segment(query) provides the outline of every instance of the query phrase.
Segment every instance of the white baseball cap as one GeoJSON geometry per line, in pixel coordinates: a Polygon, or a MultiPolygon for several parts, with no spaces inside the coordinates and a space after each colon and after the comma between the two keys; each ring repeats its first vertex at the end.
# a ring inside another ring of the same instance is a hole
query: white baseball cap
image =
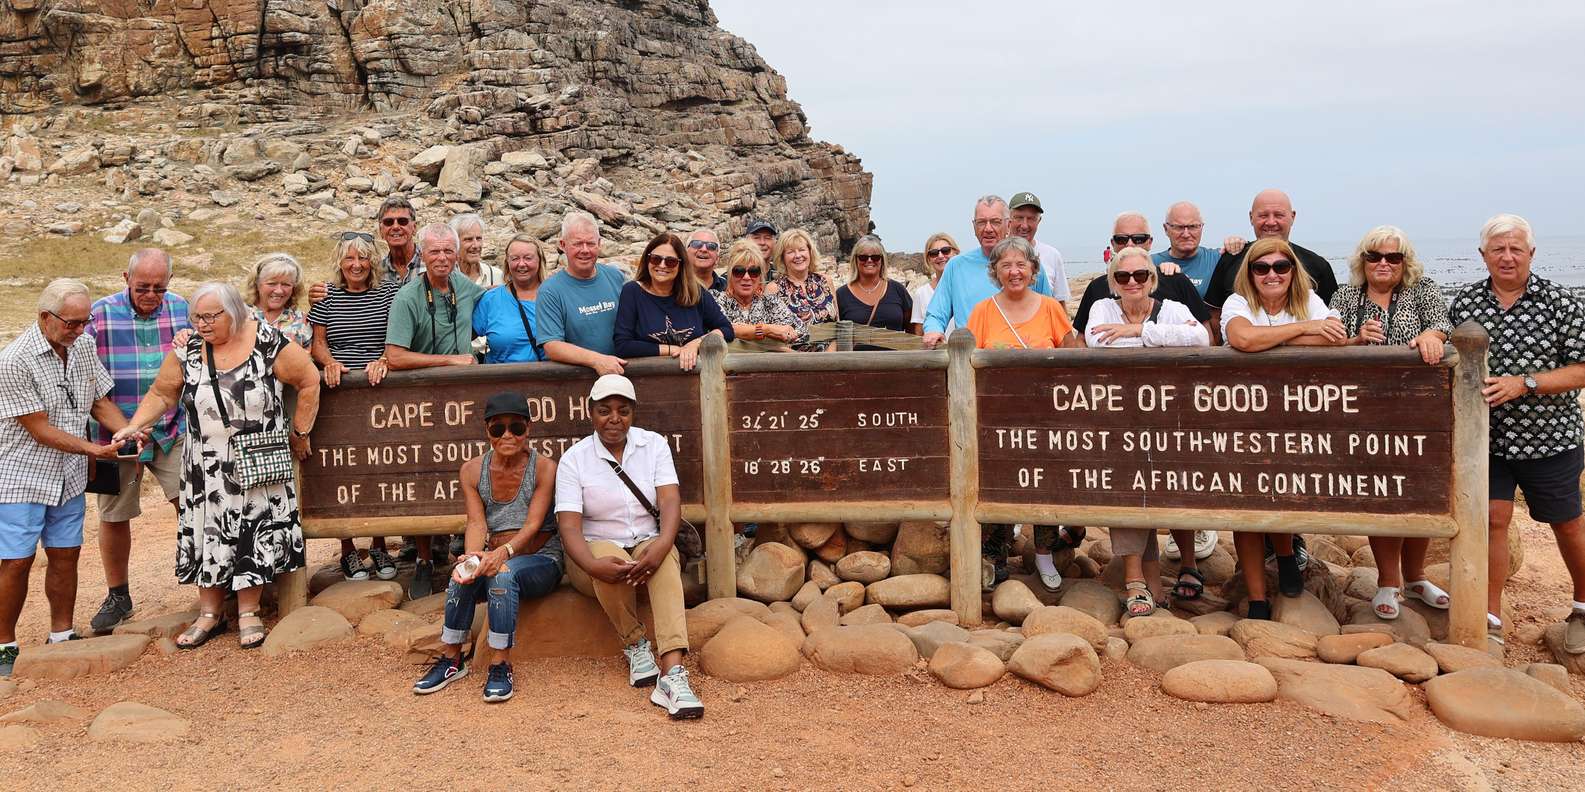
{"type": "Polygon", "coordinates": [[[598,378],[591,389],[589,397],[591,401],[598,401],[611,396],[622,396],[633,402],[637,402],[634,387],[630,380],[623,375],[615,374],[606,374],[598,378]]]}

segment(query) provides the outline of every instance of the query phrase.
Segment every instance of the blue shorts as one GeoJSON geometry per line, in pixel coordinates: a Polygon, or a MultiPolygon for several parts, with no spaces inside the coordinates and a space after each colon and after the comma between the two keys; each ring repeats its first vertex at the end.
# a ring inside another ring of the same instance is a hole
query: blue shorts
{"type": "Polygon", "coordinates": [[[85,497],[81,494],[57,507],[34,503],[0,503],[0,559],[21,559],[33,557],[41,540],[45,548],[73,548],[82,546],[85,497]]]}

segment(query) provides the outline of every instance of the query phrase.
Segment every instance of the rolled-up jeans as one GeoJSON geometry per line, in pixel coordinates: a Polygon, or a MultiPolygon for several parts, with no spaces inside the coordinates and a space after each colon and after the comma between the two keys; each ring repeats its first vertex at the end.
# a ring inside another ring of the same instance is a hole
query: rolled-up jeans
{"type": "Polygon", "coordinates": [[[460,645],[466,641],[473,621],[474,607],[480,600],[487,600],[488,644],[492,649],[503,650],[513,647],[520,600],[546,596],[556,588],[562,575],[562,569],[553,556],[539,554],[517,555],[507,560],[497,574],[490,578],[476,577],[471,583],[461,584],[452,579],[447,588],[441,642],[450,645],[460,645]]]}

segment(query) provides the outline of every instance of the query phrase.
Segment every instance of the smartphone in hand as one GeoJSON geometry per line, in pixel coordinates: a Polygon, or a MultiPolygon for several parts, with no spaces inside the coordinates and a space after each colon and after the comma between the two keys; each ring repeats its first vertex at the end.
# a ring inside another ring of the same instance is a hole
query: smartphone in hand
{"type": "Polygon", "coordinates": [[[132,439],[123,441],[117,452],[118,459],[136,459],[140,454],[141,450],[137,441],[132,439]]]}

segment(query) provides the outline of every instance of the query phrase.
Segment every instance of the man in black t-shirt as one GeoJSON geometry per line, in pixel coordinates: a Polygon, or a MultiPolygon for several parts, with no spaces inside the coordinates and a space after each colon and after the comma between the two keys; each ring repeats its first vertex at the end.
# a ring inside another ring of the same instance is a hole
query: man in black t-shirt
{"type": "MultiPolygon", "coordinates": [[[[1202,322],[1210,322],[1211,312],[1190,278],[1182,274],[1163,275],[1158,274],[1158,284],[1151,296],[1158,299],[1170,299],[1184,304],[1195,318],[1202,322]]],[[[1126,247],[1134,246],[1149,250],[1152,241],[1147,218],[1136,212],[1124,212],[1115,220],[1110,245],[1114,254],[1126,247]]],[[[1094,302],[1112,297],[1107,281],[1107,276],[1103,275],[1092,280],[1085,289],[1074,321],[1076,330],[1082,338],[1094,302]]]]}
{"type": "MultiPolygon", "coordinates": [[[[1288,196],[1280,190],[1270,189],[1261,192],[1254,199],[1250,213],[1251,226],[1256,239],[1275,237],[1288,240],[1296,215],[1288,196]]],[[[1220,257],[1205,295],[1205,302],[1214,309],[1213,328],[1220,327],[1220,310],[1227,297],[1233,293],[1237,273],[1243,262],[1243,251],[1237,254],[1225,253],[1220,257]]],[[[1300,262],[1312,279],[1317,296],[1329,302],[1338,285],[1330,264],[1323,256],[1290,242],[1300,262]]]]}

